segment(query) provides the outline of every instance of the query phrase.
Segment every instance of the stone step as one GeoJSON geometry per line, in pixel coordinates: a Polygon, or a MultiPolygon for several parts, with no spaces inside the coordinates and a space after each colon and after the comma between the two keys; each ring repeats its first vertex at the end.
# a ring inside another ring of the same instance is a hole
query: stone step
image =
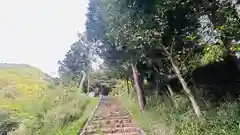
{"type": "MultiPolygon", "coordinates": [[[[99,130],[105,133],[105,134],[112,133],[124,133],[135,132],[138,130],[134,127],[126,127],[122,128],[102,128],[99,130]]],[[[93,129],[90,128],[89,130],[88,127],[85,131],[85,133],[89,134],[96,133],[97,133],[97,128],[93,129]]]]}
{"type": "Polygon", "coordinates": [[[99,135],[98,130],[98,129],[106,135],[140,135],[142,134],[138,132],[137,128],[133,123],[130,115],[126,109],[127,108],[124,108],[118,100],[113,98],[108,98],[104,97],[104,98],[100,103],[99,107],[98,108],[95,112],[91,120],[89,121],[81,135],[99,135]]]}
{"type": "MultiPolygon", "coordinates": [[[[109,133],[105,134],[104,132],[104,135],[142,135],[140,133],[136,132],[132,132],[128,133],[109,133]]],[[[98,134],[95,133],[91,134],[87,134],[83,133],[85,134],[83,135],[101,135],[97,133],[98,134]]]]}
{"type": "Polygon", "coordinates": [[[106,124],[98,123],[92,124],[92,123],[88,125],[88,127],[95,128],[104,128],[102,127],[106,128],[110,128],[123,127],[132,127],[135,125],[132,123],[124,123],[123,125],[118,123],[110,124],[106,124]]]}
{"type": "Polygon", "coordinates": [[[105,117],[99,116],[95,117],[97,116],[93,117],[92,121],[104,120],[104,119],[108,120],[109,119],[114,119],[112,120],[119,119],[130,119],[132,118],[128,115],[124,115],[126,116],[121,116],[109,117],[105,117]]]}

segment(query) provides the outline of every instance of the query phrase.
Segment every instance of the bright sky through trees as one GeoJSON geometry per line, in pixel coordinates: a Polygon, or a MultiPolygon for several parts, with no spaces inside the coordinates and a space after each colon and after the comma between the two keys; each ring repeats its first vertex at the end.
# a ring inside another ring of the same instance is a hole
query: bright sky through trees
{"type": "Polygon", "coordinates": [[[23,63],[31,65],[39,68],[45,72],[51,75],[55,76],[58,68],[57,61],[62,59],[72,43],[77,40],[77,31],[82,32],[85,28],[86,13],[87,9],[88,0],[20,0],[5,0],[0,2],[0,63],[4,62],[7,63],[23,63]]]}

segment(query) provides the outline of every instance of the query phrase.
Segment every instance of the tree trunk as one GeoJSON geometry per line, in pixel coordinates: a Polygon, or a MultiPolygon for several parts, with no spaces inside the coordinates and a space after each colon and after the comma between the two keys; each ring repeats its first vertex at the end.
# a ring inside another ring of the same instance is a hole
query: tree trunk
{"type": "Polygon", "coordinates": [[[154,89],[154,94],[157,98],[159,95],[159,90],[158,86],[155,86],[154,89]]]}
{"type": "Polygon", "coordinates": [[[140,76],[138,70],[136,66],[132,64],[133,77],[134,77],[136,89],[138,97],[138,101],[139,105],[141,111],[144,111],[145,106],[146,102],[144,93],[140,79],[140,76]]]}
{"type": "Polygon", "coordinates": [[[180,82],[183,88],[183,89],[187,95],[191,102],[191,103],[196,115],[198,116],[196,117],[200,117],[202,116],[199,105],[197,103],[194,96],[191,91],[188,87],[186,82],[181,74],[180,70],[175,63],[171,55],[165,47],[163,45],[163,48],[165,52],[169,59],[174,71],[180,82]]]}
{"type": "Polygon", "coordinates": [[[128,95],[130,94],[129,79],[128,76],[126,80],[128,95]]]}
{"type": "Polygon", "coordinates": [[[134,85],[134,78],[132,77],[130,77],[131,87],[132,85],[133,91],[137,92],[136,91],[136,88],[135,90],[133,83],[134,85]]]}
{"type": "Polygon", "coordinates": [[[178,105],[175,99],[174,98],[174,94],[172,89],[170,85],[168,84],[166,84],[167,89],[169,93],[169,96],[172,101],[175,108],[179,107],[178,106],[178,105]]]}
{"type": "Polygon", "coordinates": [[[170,61],[173,67],[174,71],[176,74],[183,88],[183,89],[187,95],[191,102],[194,110],[197,116],[200,117],[202,116],[199,105],[197,103],[191,91],[188,87],[187,84],[181,74],[179,69],[175,64],[172,58],[173,57],[170,57],[170,61]]]}
{"type": "Polygon", "coordinates": [[[83,92],[83,85],[86,78],[86,73],[84,72],[82,72],[83,76],[81,80],[79,88],[80,92],[83,92]]]}
{"type": "Polygon", "coordinates": [[[132,100],[137,92],[136,91],[136,89],[134,85],[134,80],[132,76],[128,79],[130,79],[131,93],[131,98],[132,100]]]}
{"type": "Polygon", "coordinates": [[[87,80],[88,78],[87,85],[88,83],[87,88],[87,93],[91,92],[90,91],[90,73],[88,73],[88,77],[87,80]]]}

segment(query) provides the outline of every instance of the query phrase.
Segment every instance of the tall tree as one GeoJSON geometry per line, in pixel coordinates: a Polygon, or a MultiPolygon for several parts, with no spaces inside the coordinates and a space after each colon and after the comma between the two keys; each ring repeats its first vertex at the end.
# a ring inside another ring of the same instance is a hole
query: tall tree
{"type": "Polygon", "coordinates": [[[86,74],[91,67],[92,61],[94,61],[93,52],[94,54],[93,48],[93,44],[87,41],[86,36],[83,34],[78,34],[79,38],[76,42],[72,44],[70,50],[66,53],[65,58],[61,61],[59,61],[59,65],[60,65],[59,69],[59,73],[61,77],[61,78],[65,79],[67,78],[72,81],[76,82],[80,88],[84,87],[82,86],[85,78],[86,78],[86,74]]]}
{"type": "MultiPolygon", "coordinates": [[[[134,78],[139,99],[139,104],[142,110],[144,107],[144,91],[142,88],[142,80],[152,74],[157,73],[167,78],[173,74],[178,78],[184,90],[191,102],[197,116],[201,116],[200,108],[197,103],[183,75],[189,72],[190,66],[187,66],[192,60],[198,58],[196,53],[199,48],[203,48],[205,44],[201,43],[204,36],[198,33],[201,26],[200,20],[203,15],[208,15],[212,23],[213,21],[221,22],[222,17],[219,18],[217,14],[224,14],[219,10],[231,9],[231,16],[225,17],[224,25],[232,24],[231,26],[238,27],[237,18],[235,10],[227,4],[220,4],[224,7],[219,6],[216,8],[215,4],[219,2],[203,0],[199,1],[177,0],[176,1],[158,0],[145,1],[141,0],[90,0],[89,6],[88,19],[86,25],[87,29],[87,33],[89,40],[100,40],[102,44],[98,46],[99,54],[108,64],[116,69],[121,69],[121,67],[132,67],[132,71],[134,78]]],[[[227,34],[229,30],[235,37],[238,33],[230,26],[224,31],[223,26],[220,30],[227,34]]],[[[214,24],[215,28],[220,25],[214,24]]],[[[123,70],[121,71],[125,72],[128,70],[123,70]]]]}

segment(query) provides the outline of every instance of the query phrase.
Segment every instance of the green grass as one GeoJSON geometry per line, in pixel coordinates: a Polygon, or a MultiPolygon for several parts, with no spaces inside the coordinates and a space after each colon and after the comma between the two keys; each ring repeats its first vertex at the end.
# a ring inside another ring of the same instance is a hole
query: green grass
{"type": "Polygon", "coordinates": [[[196,118],[193,110],[187,98],[179,95],[175,95],[174,99],[176,100],[177,106],[175,107],[171,104],[171,100],[165,96],[147,96],[147,104],[144,112],[142,113],[140,112],[138,104],[136,100],[136,93],[131,91],[129,95],[127,93],[127,85],[123,81],[119,80],[113,92],[117,93],[119,89],[121,93],[124,91],[124,94],[119,97],[122,102],[132,115],[134,122],[148,135],[240,135],[240,106],[239,102],[231,103],[224,103],[217,107],[211,107],[208,105],[207,109],[202,109],[203,117],[200,119],[196,118]]]}
{"type": "Polygon", "coordinates": [[[80,130],[82,128],[83,128],[85,122],[89,116],[89,115],[92,111],[93,109],[96,105],[98,101],[97,97],[96,99],[92,99],[83,113],[81,117],[77,120],[67,125],[62,128],[58,128],[54,130],[53,130],[49,133],[45,134],[48,135],[73,135],[77,134],[80,130]]]}
{"type": "Polygon", "coordinates": [[[132,113],[134,121],[149,135],[165,135],[169,134],[176,135],[240,135],[240,107],[239,103],[227,103],[223,104],[219,107],[209,109],[203,111],[204,115],[202,119],[197,119],[194,114],[193,111],[188,102],[185,98],[181,97],[176,98],[179,104],[180,105],[176,108],[166,105],[165,101],[159,99],[163,97],[152,98],[148,97],[146,109],[144,113],[140,113],[136,100],[131,100],[128,95],[124,94],[121,98],[123,103],[132,113]]]}
{"type": "Polygon", "coordinates": [[[124,81],[120,80],[117,80],[117,84],[110,94],[113,95],[121,93],[124,93],[119,97],[123,104],[128,110],[131,114],[135,124],[136,125],[142,129],[145,133],[147,135],[169,135],[171,131],[167,128],[172,128],[165,125],[164,120],[163,120],[159,117],[159,113],[151,110],[145,110],[144,113],[141,113],[137,101],[135,100],[136,98],[136,93],[134,93],[132,89],[130,92],[130,95],[128,95],[126,90],[127,88],[127,86],[124,81]]]}
{"type": "Polygon", "coordinates": [[[140,109],[139,111],[139,107],[137,101],[133,99],[129,98],[130,97],[126,94],[123,94],[120,98],[123,104],[128,110],[131,114],[135,124],[141,128],[144,132],[147,135],[169,135],[171,131],[168,129],[171,127],[167,127],[164,122],[159,115],[158,112],[153,111],[149,110],[145,110],[144,113],[141,113],[140,109]]]}
{"type": "Polygon", "coordinates": [[[90,113],[96,105],[99,100],[96,98],[90,98],[80,93],[77,88],[72,87],[68,87],[64,88],[59,86],[55,86],[51,80],[43,73],[39,70],[35,68],[29,66],[23,65],[12,65],[8,66],[0,66],[0,75],[1,73],[0,82],[0,135],[6,132],[10,135],[68,135],[77,134],[82,127],[85,121],[90,113]]]}

